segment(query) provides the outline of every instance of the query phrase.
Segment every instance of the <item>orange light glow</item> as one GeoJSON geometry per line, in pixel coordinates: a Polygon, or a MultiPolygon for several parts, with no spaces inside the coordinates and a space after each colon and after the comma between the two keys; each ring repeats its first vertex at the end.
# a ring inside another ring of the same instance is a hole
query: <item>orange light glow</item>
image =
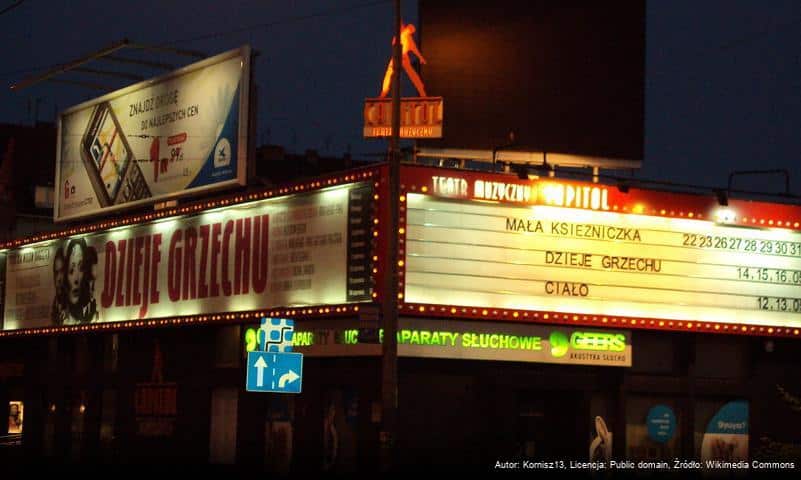
{"type": "MultiPolygon", "coordinates": [[[[413,24],[407,24],[402,26],[400,36],[400,40],[402,52],[401,57],[401,62],[404,70],[415,87],[419,96],[426,97],[426,91],[422,80],[412,66],[409,53],[415,54],[423,65],[427,63],[416,45],[413,36],[416,30],[413,24]]],[[[379,97],[384,98],[388,95],[391,85],[394,68],[394,60],[392,57],[388,64],[384,79],[382,83],[382,90],[379,97]]],[[[396,44],[397,38],[393,38],[393,45],[396,44]]]]}

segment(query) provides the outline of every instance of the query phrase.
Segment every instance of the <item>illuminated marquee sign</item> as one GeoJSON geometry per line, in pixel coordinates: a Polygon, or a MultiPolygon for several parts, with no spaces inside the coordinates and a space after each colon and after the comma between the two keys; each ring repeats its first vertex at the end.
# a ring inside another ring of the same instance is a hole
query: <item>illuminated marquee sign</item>
{"type": "Polygon", "coordinates": [[[624,318],[661,320],[664,327],[680,321],[725,325],[777,327],[801,327],[801,234],[798,230],[801,211],[796,207],[731,200],[725,210],[712,198],[640,190],[631,194],[600,184],[548,180],[528,181],[500,175],[481,175],[418,168],[403,181],[417,188],[406,193],[404,301],[408,304],[462,306],[624,318]]]}
{"type": "MultiPolygon", "coordinates": [[[[401,117],[400,138],[442,138],[444,105],[442,97],[421,97],[417,98],[401,98],[401,117]]],[[[391,100],[379,98],[365,99],[364,114],[364,125],[363,134],[365,138],[386,137],[391,136],[391,100]]]]}
{"type": "MultiPolygon", "coordinates": [[[[443,110],[443,97],[429,97],[426,93],[424,83],[411,64],[410,53],[416,55],[423,64],[425,60],[414,41],[415,26],[411,24],[405,24],[401,30],[401,66],[415,87],[419,96],[414,98],[400,98],[400,138],[442,138],[443,110]]],[[[388,96],[393,78],[393,72],[397,67],[392,57],[388,64],[382,84],[382,89],[378,98],[369,98],[365,100],[364,113],[364,125],[363,134],[365,138],[391,137],[392,100],[388,96]]],[[[398,38],[393,38],[394,45],[398,38]]]]}
{"type": "Polygon", "coordinates": [[[573,208],[581,208],[607,211],[611,209],[609,205],[609,188],[601,185],[586,185],[563,183],[551,181],[540,181],[534,184],[511,183],[496,181],[475,179],[470,186],[467,179],[462,178],[436,175],[431,177],[434,195],[445,197],[495,201],[507,203],[530,204],[539,204],[573,208]]]}
{"type": "MultiPolygon", "coordinates": [[[[397,336],[399,356],[413,357],[511,361],[609,366],[631,366],[632,352],[630,331],[564,328],[536,325],[449,321],[445,322],[427,319],[402,318],[397,336]]],[[[360,342],[360,331],[356,329],[339,329],[322,328],[296,331],[292,348],[309,356],[333,356],[380,355],[381,345],[360,342]]],[[[254,351],[258,348],[259,328],[248,328],[245,333],[245,351],[254,351]]],[[[383,342],[383,330],[378,337],[383,342]]]]}
{"type": "Polygon", "coordinates": [[[44,242],[7,251],[3,330],[8,330],[168,317],[172,316],[244,311],[286,306],[326,305],[364,301],[370,298],[370,271],[365,264],[369,260],[372,186],[365,183],[356,183],[312,192],[240,204],[189,216],[169,217],[156,221],[61,240],[44,242]]]}

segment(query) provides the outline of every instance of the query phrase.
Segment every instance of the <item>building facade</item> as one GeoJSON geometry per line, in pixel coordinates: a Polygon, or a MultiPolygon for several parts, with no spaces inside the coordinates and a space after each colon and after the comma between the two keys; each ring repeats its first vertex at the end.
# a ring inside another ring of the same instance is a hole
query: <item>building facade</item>
{"type": "Polygon", "coordinates": [[[372,471],[378,469],[382,421],[380,299],[387,242],[398,241],[402,260],[400,277],[398,462],[401,468],[456,468],[490,470],[521,459],[551,462],[629,460],[658,467],[675,459],[797,463],[798,399],[801,389],[792,367],[798,360],[801,208],[789,205],[730,200],[724,207],[713,197],[630,188],[604,184],[406,165],[402,168],[401,227],[389,237],[384,228],[388,208],[385,166],[375,166],[116,219],[83,224],[2,244],[3,316],[0,344],[0,405],[8,405],[9,423],[3,455],[29,461],[81,465],[110,463],[200,465],[212,464],[285,473],[311,471],[372,471]],[[258,351],[261,318],[295,319],[294,350],[304,355],[301,394],[246,392],[247,352],[258,351]],[[69,270],[74,262],[82,276],[69,270]]]}

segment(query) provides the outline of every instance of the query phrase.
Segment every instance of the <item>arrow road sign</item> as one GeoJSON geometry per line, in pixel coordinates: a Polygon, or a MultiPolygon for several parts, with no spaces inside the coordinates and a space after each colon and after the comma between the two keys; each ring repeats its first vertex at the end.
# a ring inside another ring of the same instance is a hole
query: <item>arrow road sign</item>
{"type": "Polygon", "coordinates": [[[300,393],[302,386],[302,361],[303,357],[302,353],[280,352],[276,353],[270,352],[248,352],[246,380],[246,390],[257,392],[300,393]]]}
{"type": "Polygon", "coordinates": [[[300,379],[300,377],[297,373],[292,370],[288,370],[290,371],[284,374],[279,378],[279,382],[278,384],[280,389],[283,389],[287,383],[291,383],[295,381],[300,379]]]}
{"type": "Polygon", "coordinates": [[[264,370],[267,366],[267,364],[263,356],[259,356],[254,365],[257,370],[257,374],[256,387],[262,387],[264,384],[263,378],[264,370]]]}

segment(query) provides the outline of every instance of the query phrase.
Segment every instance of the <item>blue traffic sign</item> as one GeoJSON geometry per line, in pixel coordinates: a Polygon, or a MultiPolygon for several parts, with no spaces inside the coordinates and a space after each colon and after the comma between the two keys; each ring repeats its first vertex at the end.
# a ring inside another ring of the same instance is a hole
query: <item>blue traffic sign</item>
{"type": "Polygon", "coordinates": [[[297,393],[301,393],[302,381],[302,363],[303,357],[302,353],[286,352],[280,353],[258,352],[248,352],[246,380],[246,390],[256,392],[297,393]]]}

